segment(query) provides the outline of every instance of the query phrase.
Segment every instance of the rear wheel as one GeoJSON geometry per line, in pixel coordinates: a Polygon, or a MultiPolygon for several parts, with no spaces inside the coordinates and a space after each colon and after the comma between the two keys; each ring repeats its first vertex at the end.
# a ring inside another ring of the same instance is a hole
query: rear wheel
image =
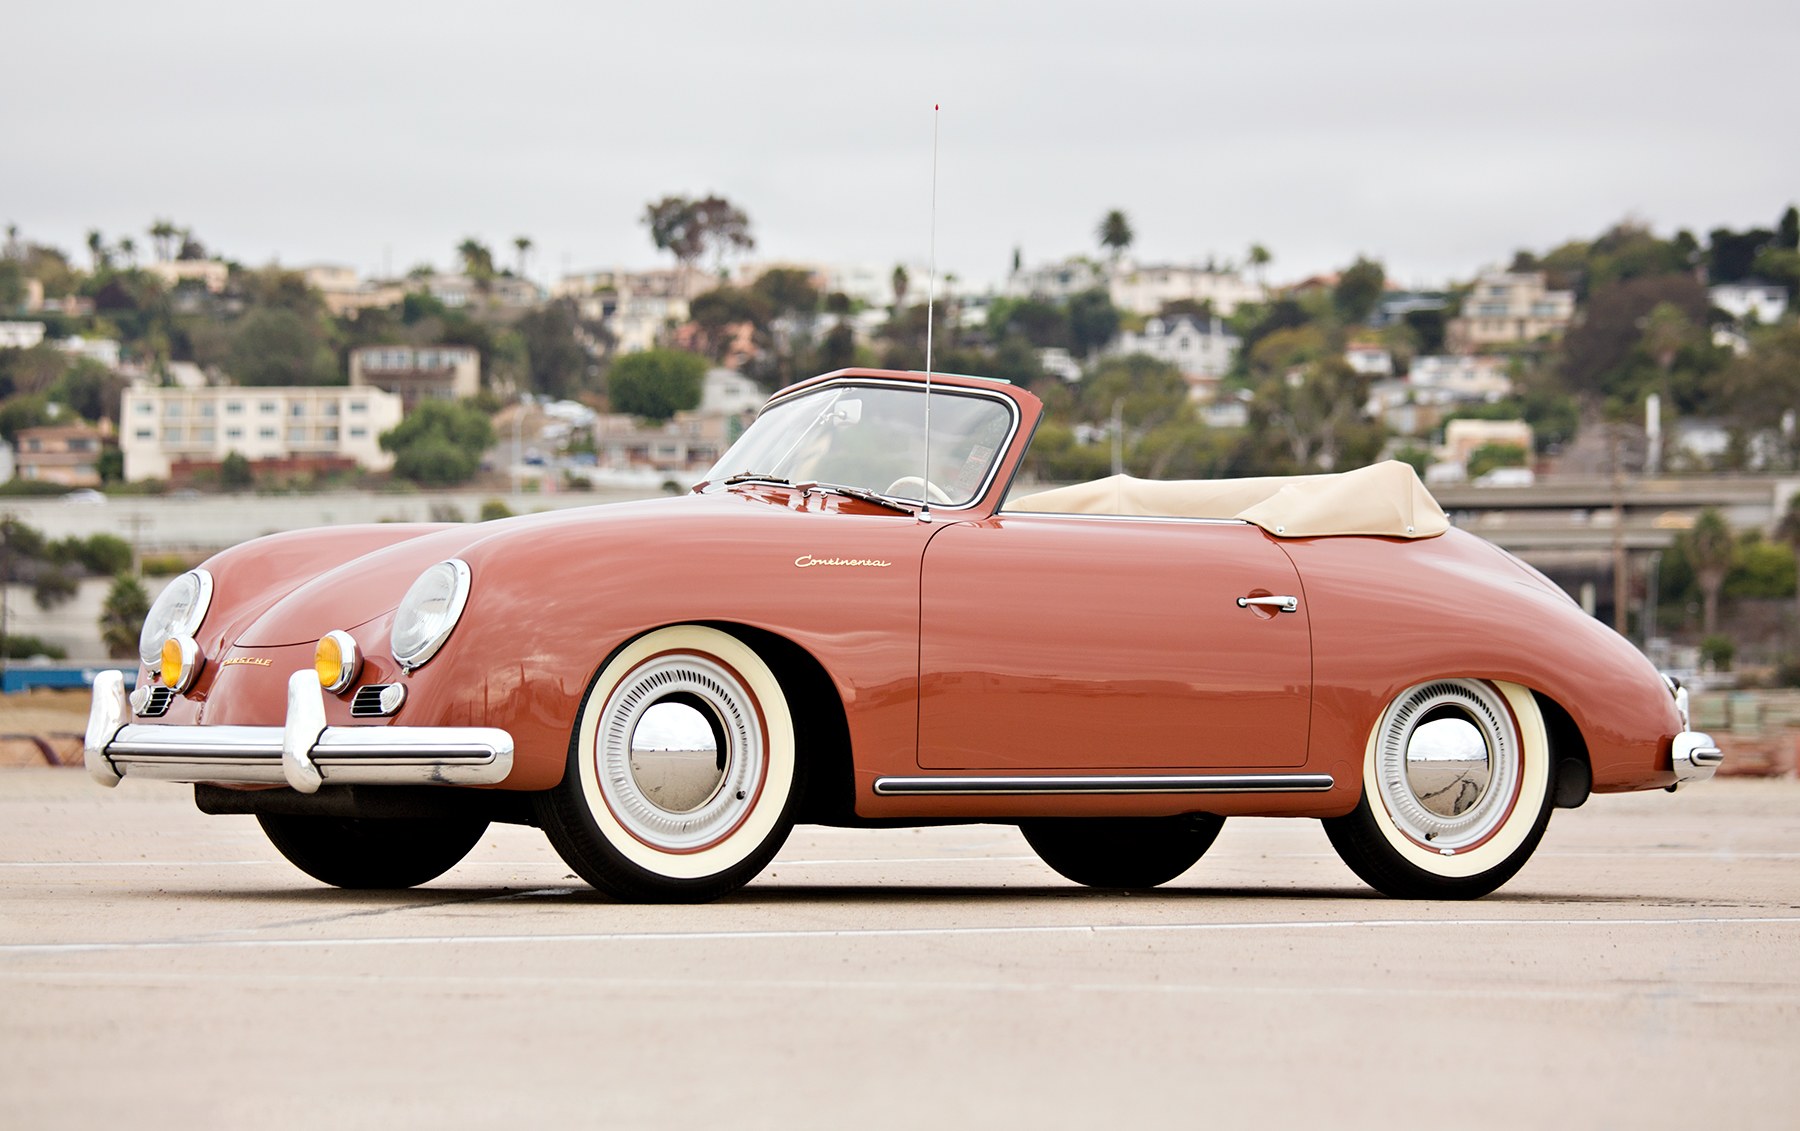
{"type": "Polygon", "coordinates": [[[800,781],[791,716],[779,679],[752,648],[725,632],[704,626],[684,625],[653,631],[627,645],[603,666],[579,712],[563,783],[539,798],[539,820],[559,854],[587,883],[618,899],[642,902],[695,902],[713,899],[739,888],[762,870],[783,844],[791,827],[800,781]]]}
{"type": "Polygon", "coordinates": [[[1516,684],[1447,678],[1418,685],[1396,696],[1370,734],[1363,763],[1363,796],[1353,813],[1323,821],[1333,847],[1358,876],[1381,892],[1399,898],[1471,899],[1490,893],[1513,876],[1533,853],[1548,823],[1553,801],[1550,749],[1541,711],[1529,690],[1516,684]]]}
{"type": "Polygon", "coordinates": [[[453,868],[479,841],[489,824],[485,818],[344,818],[262,813],[256,817],[272,844],[290,862],[320,882],[347,889],[402,889],[425,883],[453,868]]]}
{"type": "Polygon", "coordinates": [[[1071,881],[1091,887],[1145,890],[1166,883],[1190,869],[1213,843],[1225,819],[1208,813],[1164,818],[1051,818],[1022,821],[1019,827],[1029,845],[1048,866],[1071,881]]]}

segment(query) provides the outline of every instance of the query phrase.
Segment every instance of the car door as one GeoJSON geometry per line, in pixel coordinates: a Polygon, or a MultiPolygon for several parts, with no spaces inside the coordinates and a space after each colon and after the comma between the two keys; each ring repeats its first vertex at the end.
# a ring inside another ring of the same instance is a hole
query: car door
{"type": "Polygon", "coordinates": [[[1277,543],[1257,527],[1234,521],[1020,514],[938,530],[926,550],[921,585],[920,766],[1059,773],[1093,769],[1218,769],[1298,766],[1306,758],[1311,696],[1309,618],[1297,571],[1277,543]]]}

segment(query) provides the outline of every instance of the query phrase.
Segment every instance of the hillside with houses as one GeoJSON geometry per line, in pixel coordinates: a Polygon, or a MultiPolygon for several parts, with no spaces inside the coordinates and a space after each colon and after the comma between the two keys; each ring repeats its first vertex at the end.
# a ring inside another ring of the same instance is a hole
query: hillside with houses
{"type": "MultiPolygon", "coordinates": [[[[496,247],[472,237],[450,245],[452,260],[374,279],[342,266],[249,266],[165,219],[134,235],[93,232],[79,252],[47,245],[9,225],[0,261],[0,490],[18,496],[85,491],[105,497],[193,492],[442,489],[544,496],[604,487],[681,488],[713,462],[772,390],[814,374],[856,364],[906,369],[933,369],[991,375],[1032,388],[1049,406],[1026,473],[1044,483],[1111,474],[1202,478],[1344,470],[1386,457],[1411,462],[1436,490],[1630,478],[1800,474],[1800,317],[1800,216],[1788,205],[1763,229],[1660,233],[1634,220],[1552,248],[1500,249],[1451,285],[1400,287],[1374,255],[1309,278],[1284,277],[1278,253],[1253,243],[1237,259],[1185,259],[1139,237],[1122,209],[1101,217],[1091,254],[1034,262],[1018,251],[997,285],[975,287],[912,262],[852,265],[758,261],[750,216],[726,199],[666,197],[637,218],[669,263],[658,269],[592,268],[545,280],[525,235],[496,247]]],[[[1740,593],[1791,594],[1794,556],[1770,520],[1767,545],[1747,549],[1743,530],[1727,537],[1725,572],[1740,593]],[[1785,572],[1746,583],[1735,571],[1767,549],[1787,553],[1785,572]]],[[[1711,610],[1726,583],[1693,544],[1675,554],[1681,592],[1657,592],[1674,610],[1711,610]]]]}

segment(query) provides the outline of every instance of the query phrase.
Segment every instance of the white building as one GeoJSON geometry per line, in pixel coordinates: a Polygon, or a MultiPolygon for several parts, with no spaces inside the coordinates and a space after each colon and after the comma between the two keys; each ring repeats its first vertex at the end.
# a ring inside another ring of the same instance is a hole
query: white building
{"type": "Polygon", "coordinates": [[[122,345],[117,339],[91,338],[75,335],[68,338],[53,340],[55,348],[78,357],[94,361],[111,370],[119,369],[122,358],[122,345]]]}
{"type": "Polygon", "coordinates": [[[198,282],[208,291],[216,294],[224,291],[229,280],[229,267],[226,263],[212,260],[165,260],[152,262],[146,265],[145,270],[163,282],[166,287],[173,288],[185,282],[198,282]]]}
{"type": "Polygon", "coordinates": [[[1108,288],[1112,303],[1121,309],[1141,314],[1156,314],[1171,302],[1209,303],[1214,313],[1230,316],[1240,305],[1265,301],[1265,288],[1235,272],[1211,270],[1203,267],[1176,265],[1136,265],[1126,259],[1109,268],[1108,288]]]}
{"type": "Polygon", "coordinates": [[[1086,259],[1073,258],[1021,269],[1009,273],[1004,292],[1009,297],[1064,301],[1075,295],[1107,286],[1107,279],[1102,265],[1086,259]]]}
{"type": "Polygon", "coordinates": [[[1421,400],[1430,403],[1448,403],[1463,401],[1496,402],[1512,394],[1512,383],[1506,372],[1505,358],[1473,355],[1428,355],[1414,359],[1408,375],[1409,382],[1419,393],[1421,400]]]}
{"type": "Polygon", "coordinates": [[[1366,343],[1355,343],[1346,348],[1345,359],[1352,370],[1359,374],[1375,377],[1388,377],[1393,375],[1394,365],[1392,354],[1385,346],[1366,343]]]}
{"type": "Polygon", "coordinates": [[[716,366],[706,373],[703,380],[702,395],[698,411],[702,415],[736,415],[759,410],[768,397],[756,383],[735,370],[716,366]]]}
{"type": "Polygon", "coordinates": [[[0,321],[0,348],[19,349],[30,349],[41,343],[45,338],[46,324],[38,322],[0,321]]]}
{"type": "Polygon", "coordinates": [[[351,461],[370,470],[386,470],[394,459],[379,447],[379,435],[398,426],[403,414],[401,397],[374,388],[322,387],[135,388],[124,392],[119,440],[126,480],[167,479],[177,463],[217,463],[234,451],[250,460],[351,461]]]}
{"type": "Polygon", "coordinates": [[[1748,281],[1716,285],[1708,288],[1709,300],[1713,306],[1725,311],[1742,323],[1752,317],[1760,324],[1768,325],[1780,320],[1786,312],[1788,304],[1787,289],[1778,285],[1748,281]]]}
{"type": "Polygon", "coordinates": [[[1117,355],[1144,354],[1173,365],[1189,380],[1194,399],[1209,400],[1212,386],[1230,370],[1242,340],[1226,329],[1216,316],[1205,324],[1186,314],[1169,318],[1153,317],[1148,320],[1142,333],[1127,331],[1121,333],[1107,352],[1117,355]]]}

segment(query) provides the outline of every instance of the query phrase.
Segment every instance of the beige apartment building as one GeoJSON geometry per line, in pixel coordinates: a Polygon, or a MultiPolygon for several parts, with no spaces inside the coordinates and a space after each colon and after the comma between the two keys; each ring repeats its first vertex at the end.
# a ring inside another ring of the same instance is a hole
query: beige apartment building
{"type": "Polygon", "coordinates": [[[75,487],[98,487],[101,481],[97,462],[104,445],[105,434],[91,425],[81,423],[21,429],[18,434],[14,459],[15,477],[19,479],[75,487]]]}
{"type": "Polygon", "coordinates": [[[375,388],[317,387],[233,387],[137,388],[124,392],[120,438],[126,480],[168,479],[181,466],[217,464],[233,451],[250,460],[329,466],[351,463],[377,472],[392,467],[392,456],[379,447],[379,436],[398,425],[403,415],[401,397],[375,388]]]}
{"type": "Polygon", "coordinates": [[[349,384],[356,388],[376,388],[398,396],[407,411],[426,399],[457,400],[474,395],[480,389],[480,354],[475,348],[466,346],[438,346],[381,345],[359,347],[349,352],[349,384]]]}
{"type": "Polygon", "coordinates": [[[1548,290],[1543,272],[1492,272],[1481,275],[1464,303],[1461,316],[1450,321],[1447,328],[1448,344],[1453,351],[1467,352],[1487,346],[1525,344],[1566,330],[1574,315],[1575,297],[1572,291],[1548,290]]]}

